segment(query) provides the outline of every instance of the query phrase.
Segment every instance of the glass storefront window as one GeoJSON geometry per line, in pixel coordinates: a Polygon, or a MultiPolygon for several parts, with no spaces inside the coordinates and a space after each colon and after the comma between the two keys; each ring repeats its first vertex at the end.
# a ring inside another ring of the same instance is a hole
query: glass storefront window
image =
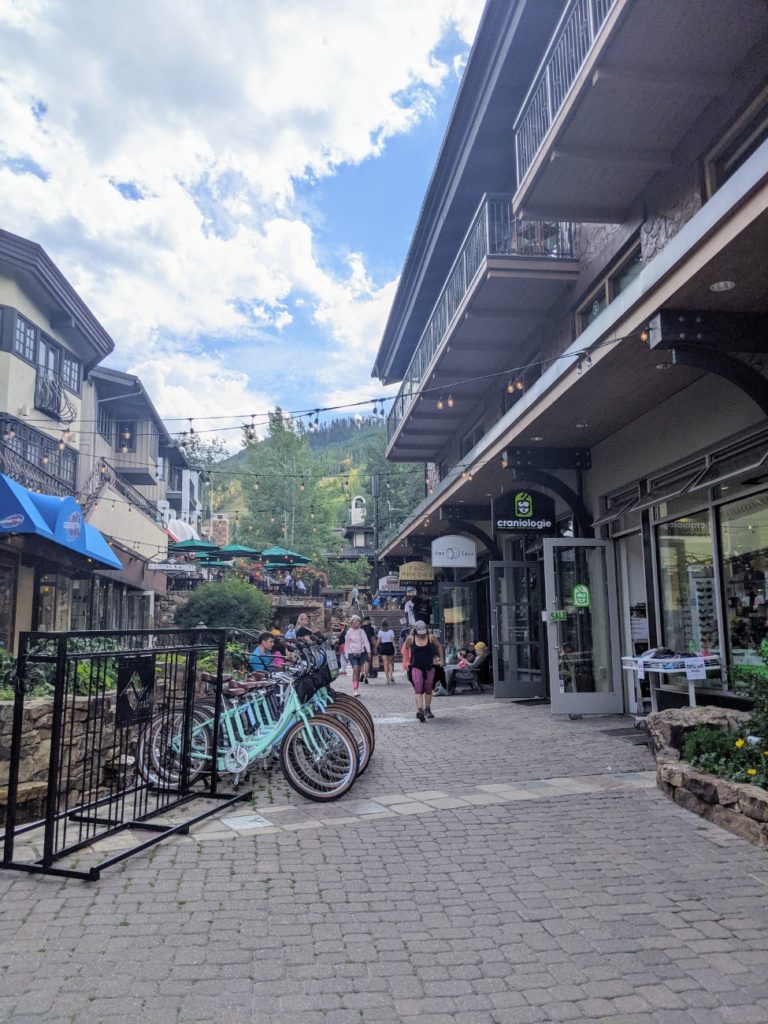
{"type": "Polygon", "coordinates": [[[718,653],[720,648],[716,609],[713,562],[713,540],[710,529],[708,512],[703,511],[659,525],[657,530],[663,635],[663,644],[679,653],[718,653]]]}
{"type": "Polygon", "coordinates": [[[457,652],[475,639],[474,588],[469,584],[442,584],[440,588],[440,598],[443,616],[444,642],[448,662],[455,660],[457,652]]]}
{"type": "Polygon", "coordinates": [[[72,601],[72,580],[64,576],[53,574],[43,574],[39,577],[38,592],[37,629],[41,631],[66,631],[70,629],[72,601]]]}
{"type": "Polygon", "coordinates": [[[16,559],[0,552],[0,648],[11,649],[13,645],[14,620],[16,596],[16,586],[18,569],[16,559]]]}
{"type": "Polygon", "coordinates": [[[763,665],[758,653],[759,645],[768,635],[768,592],[766,586],[766,574],[768,570],[768,494],[760,494],[720,506],[720,527],[723,558],[723,581],[725,596],[725,618],[729,637],[732,664],[763,665]]]}

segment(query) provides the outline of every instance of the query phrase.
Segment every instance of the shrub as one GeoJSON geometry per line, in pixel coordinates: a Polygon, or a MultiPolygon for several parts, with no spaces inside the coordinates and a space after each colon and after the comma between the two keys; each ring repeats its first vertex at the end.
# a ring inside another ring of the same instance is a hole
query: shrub
{"type": "Polygon", "coordinates": [[[738,782],[748,783],[768,788],[768,750],[763,742],[756,744],[742,737],[722,729],[701,725],[688,732],[683,743],[682,756],[694,769],[738,782]]]}
{"type": "Polygon", "coordinates": [[[177,626],[184,628],[193,628],[203,621],[208,628],[237,627],[249,629],[260,629],[271,619],[272,607],[267,595],[242,580],[236,578],[206,584],[194,591],[190,596],[176,611],[175,620],[177,626]]]}

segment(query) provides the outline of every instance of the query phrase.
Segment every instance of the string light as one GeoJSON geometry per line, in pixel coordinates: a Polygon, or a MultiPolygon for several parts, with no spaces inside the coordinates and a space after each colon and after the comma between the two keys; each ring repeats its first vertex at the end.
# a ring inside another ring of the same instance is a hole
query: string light
{"type": "Polygon", "coordinates": [[[506,390],[508,394],[513,394],[517,383],[510,378],[506,386],[506,390]]]}
{"type": "Polygon", "coordinates": [[[131,437],[131,433],[129,429],[126,428],[123,432],[123,436],[124,440],[128,441],[131,437]]]}
{"type": "Polygon", "coordinates": [[[439,411],[442,411],[444,407],[444,400],[442,394],[441,394],[437,401],[436,406],[439,411]]]}
{"type": "Polygon", "coordinates": [[[446,400],[446,404],[449,409],[452,409],[454,406],[454,400],[452,394],[449,394],[446,400]]]}
{"type": "Polygon", "coordinates": [[[592,366],[592,358],[591,353],[592,352],[588,351],[586,357],[586,365],[588,368],[592,366]]]}
{"type": "Polygon", "coordinates": [[[522,378],[517,378],[514,385],[516,390],[522,392],[525,388],[525,384],[522,378]]]}
{"type": "Polygon", "coordinates": [[[47,466],[49,462],[49,457],[47,453],[44,453],[41,460],[43,465],[47,466]]]}
{"type": "Polygon", "coordinates": [[[65,427],[62,433],[62,437],[65,442],[68,442],[71,438],[71,431],[69,427],[65,427]]]}
{"type": "Polygon", "coordinates": [[[302,476],[300,483],[300,491],[303,492],[305,491],[305,482],[303,477],[302,476]]]}
{"type": "Polygon", "coordinates": [[[62,439],[59,440],[58,445],[58,450],[61,452],[65,450],[65,443],[62,436],[62,439]]]}
{"type": "Polygon", "coordinates": [[[577,374],[580,375],[582,374],[583,370],[582,362],[582,358],[581,354],[578,355],[577,366],[577,374]]]}
{"type": "Polygon", "coordinates": [[[505,449],[501,456],[501,467],[504,471],[508,468],[509,464],[509,458],[508,451],[505,449]]]}

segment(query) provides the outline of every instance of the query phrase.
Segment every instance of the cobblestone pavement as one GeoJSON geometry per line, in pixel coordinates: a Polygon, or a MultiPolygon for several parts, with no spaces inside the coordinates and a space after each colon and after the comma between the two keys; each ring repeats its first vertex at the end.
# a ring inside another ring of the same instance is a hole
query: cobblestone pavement
{"type": "MultiPolygon", "coordinates": [[[[470,694],[435,700],[435,720],[422,725],[413,718],[409,688],[402,682],[392,687],[370,684],[362,697],[377,718],[377,747],[370,767],[347,799],[326,808],[301,801],[275,775],[258,777],[253,805],[244,803],[111,869],[94,884],[0,872],[0,1020],[15,1022],[215,1022],[219,1024],[521,1024],[598,1021],[608,1024],[766,1024],[768,1020],[768,856],[672,804],[654,788],[651,760],[628,719],[554,720],[547,707],[522,707],[470,694]]],[[[103,856],[84,852],[80,866],[103,856]]]]}

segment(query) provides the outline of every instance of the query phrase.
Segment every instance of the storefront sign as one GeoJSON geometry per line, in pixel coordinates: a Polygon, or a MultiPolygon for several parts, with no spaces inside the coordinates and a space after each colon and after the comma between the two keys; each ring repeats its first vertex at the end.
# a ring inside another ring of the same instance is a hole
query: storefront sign
{"type": "Polygon", "coordinates": [[[548,496],[534,491],[522,490],[498,499],[495,504],[496,518],[496,529],[500,531],[526,532],[530,533],[547,534],[554,532],[555,524],[554,500],[548,496]]]}
{"type": "Polygon", "coordinates": [[[433,567],[475,568],[477,564],[477,550],[475,540],[458,535],[446,535],[432,541],[431,550],[431,561],[433,567]]]}
{"type": "Polygon", "coordinates": [[[554,610],[549,613],[549,622],[561,622],[567,620],[567,610],[554,610]]]}
{"type": "Polygon", "coordinates": [[[190,563],[160,562],[149,562],[146,567],[151,571],[183,573],[183,574],[198,575],[199,567],[190,563]]]}
{"type": "Polygon", "coordinates": [[[576,608],[589,608],[591,600],[590,589],[586,584],[576,584],[573,589],[572,602],[576,608]]]}
{"type": "Polygon", "coordinates": [[[402,564],[399,568],[399,581],[430,582],[434,581],[434,572],[431,564],[419,561],[415,561],[402,564]]]}
{"type": "Polygon", "coordinates": [[[386,576],[379,578],[378,585],[378,589],[381,594],[387,593],[392,591],[396,591],[400,589],[400,581],[398,576],[394,574],[390,574],[386,576]]]}

